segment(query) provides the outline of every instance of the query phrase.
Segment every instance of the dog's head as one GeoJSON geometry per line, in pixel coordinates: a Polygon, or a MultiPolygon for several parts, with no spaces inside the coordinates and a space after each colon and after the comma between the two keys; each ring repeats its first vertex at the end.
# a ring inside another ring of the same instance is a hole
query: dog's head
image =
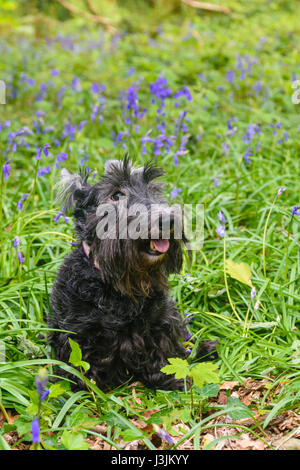
{"type": "Polygon", "coordinates": [[[165,287],[168,273],[180,271],[182,260],[181,244],[185,241],[180,206],[169,206],[163,195],[163,184],[154,180],[164,174],[161,169],[150,164],[137,168],[133,167],[126,156],[123,161],[109,160],[105,166],[105,172],[100,181],[92,186],[88,182],[88,172],[80,175],[70,174],[66,169],[62,170],[61,191],[60,195],[65,209],[72,208],[75,216],[75,229],[79,243],[89,247],[90,252],[103,280],[113,284],[120,292],[134,296],[138,294],[148,294],[152,288],[161,289],[165,287]]]}

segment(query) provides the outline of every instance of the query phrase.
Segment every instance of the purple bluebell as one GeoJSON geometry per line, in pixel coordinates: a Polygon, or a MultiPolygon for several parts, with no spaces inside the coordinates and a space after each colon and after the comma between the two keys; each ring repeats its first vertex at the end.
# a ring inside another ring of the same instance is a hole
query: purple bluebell
{"type": "Polygon", "coordinates": [[[17,256],[20,263],[24,263],[24,259],[22,253],[19,251],[17,251],[17,256]]]}
{"type": "Polygon", "coordinates": [[[46,145],[45,143],[42,147],[41,146],[38,150],[37,154],[35,158],[35,160],[41,160],[41,157],[42,151],[47,158],[49,156],[49,152],[48,149],[52,147],[50,145],[46,143],[46,145]]]}
{"type": "Polygon", "coordinates": [[[40,85],[39,90],[40,92],[38,96],[36,97],[36,101],[43,101],[46,95],[48,88],[47,84],[43,83],[41,84],[40,85]]]}
{"type": "Polygon", "coordinates": [[[226,222],[226,220],[224,215],[220,210],[217,215],[218,218],[222,224],[225,224],[226,222]]]}
{"type": "Polygon", "coordinates": [[[40,426],[38,418],[36,418],[38,417],[34,418],[31,424],[32,440],[33,443],[39,443],[40,441],[40,426]]]}
{"type": "Polygon", "coordinates": [[[165,100],[171,96],[172,92],[168,85],[168,82],[166,78],[162,76],[161,76],[154,82],[150,83],[150,91],[153,96],[154,94],[154,98],[152,101],[153,105],[155,103],[156,99],[160,100],[161,108],[163,108],[165,100]]]}
{"type": "Polygon", "coordinates": [[[298,212],[298,209],[300,209],[300,206],[295,206],[297,205],[293,206],[292,211],[292,215],[300,215],[300,212],[298,212]]]}
{"type": "Polygon", "coordinates": [[[21,244],[21,240],[17,235],[14,239],[14,245],[15,249],[17,247],[21,244]]]}
{"type": "Polygon", "coordinates": [[[153,139],[150,136],[151,131],[152,130],[148,131],[146,135],[141,138],[142,148],[142,154],[146,154],[146,143],[150,142],[153,143],[153,139]]]}
{"type": "Polygon", "coordinates": [[[135,68],[133,67],[131,67],[127,72],[127,74],[129,77],[132,76],[135,72],[135,68]]]}
{"type": "Polygon", "coordinates": [[[45,168],[38,169],[37,174],[38,177],[43,177],[47,174],[50,173],[51,170],[49,165],[45,168]]]}
{"type": "Polygon", "coordinates": [[[36,375],[35,380],[36,390],[39,397],[42,402],[42,397],[46,396],[45,395],[46,390],[47,391],[46,387],[48,382],[48,374],[46,370],[47,369],[40,369],[38,374],[36,375]]]}
{"type": "Polygon", "coordinates": [[[66,152],[62,152],[58,154],[56,158],[58,160],[56,161],[60,163],[64,161],[68,158],[68,154],[66,152]]]}
{"type": "Polygon", "coordinates": [[[284,187],[280,187],[277,193],[277,196],[279,196],[287,189],[284,187]]]}
{"type": "Polygon", "coordinates": [[[72,90],[76,92],[81,90],[80,82],[80,78],[78,77],[74,77],[71,83],[71,86],[72,90]]]}
{"type": "Polygon", "coordinates": [[[249,156],[252,156],[253,154],[250,148],[248,147],[246,151],[243,155],[243,157],[248,165],[249,164],[251,163],[251,162],[249,158],[249,156]]]}
{"type": "Polygon", "coordinates": [[[57,223],[60,217],[63,217],[66,224],[68,222],[68,218],[66,217],[65,216],[63,212],[59,212],[53,219],[53,221],[57,223]]]}
{"type": "Polygon", "coordinates": [[[80,121],[78,125],[78,131],[81,131],[84,125],[88,124],[88,121],[86,120],[82,120],[84,121],[80,121]]]}
{"type": "Polygon", "coordinates": [[[234,71],[232,71],[230,70],[226,72],[226,77],[227,81],[231,84],[233,84],[235,75],[234,71]]]}
{"type": "Polygon", "coordinates": [[[11,167],[8,160],[6,160],[5,163],[4,162],[2,169],[3,167],[4,179],[8,179],[11,169],[11,167]]]}
{"type": "Polygon", "coordinates": [[[90,89],[92,93],[98,94],[99,92],[100,94],[101,89],[97,83],[95,82],[93,82],[90,89]]]}
{"type": "Polygon", "coordinates": [[[225,227],[226,226],[222,225],[220,226],[216,229],[216,233],[222,238],[224,237],[226,232],[225,227]]]}
{"type": "Polygon", "coordinates": [[[256,295],[256,290],[254,286],[251,290],[251,301],[256,295]]]}
{"type": "Polygon", "coordinates": [[[189,321],[193,321],[195,318],[196,317],[192,315],[194,314],[187,312],[185,312],[184,315],[189,321]]]}
{"type": "Polygon", "coordinates": [[[160,432],[157,432],[158,437],[159,436],[169,444],[172,445],[174,444],[172,437],[163,429],[161,429],[160,432]]]}
{"type": "Polygon", "coordinates": [[[74,140],[76,131],[77,130],[77,126],[72,124],[69,121],[65,126],[65,127],[61,136],[61,138],[69,137],[70,140],[74,140]]]}
{"type": "Polygon", "coordinates": [[[188,87],[184,86],[183,87],[183,88],[178,91],[174,93],[173,98],[176,100],[181,97],[185,97],[187,100],[187,101],[191,102],[193,99],[192,95],[188,87]]]}
{"type": "Polygon", "coordinates": [[[46,113],[42,111],[38,111],[37,110],[36,115],[38,118],[42,118],[46,113]]]}
{"type": "Polygon", "coordinates": [[[171,193],[172,198],[176,199],[177,198],[179,194],[182,190],[181,188],[176,188],[176,187],[171,191],[170,195],[171,193]]]}
{"type": "Polygon", "coordinates": [[[223,142],[222,147],[222,149],[225,155],[228,155],[229,151],[229,145],[225,142],[223,142]]]}
{"type": "Polygon", "coordinates": [[[255,83],[252,87],[255,93],[255,95],[257,98],[262,90],[262,83],[260,79],[259,81],[255,83]]]}

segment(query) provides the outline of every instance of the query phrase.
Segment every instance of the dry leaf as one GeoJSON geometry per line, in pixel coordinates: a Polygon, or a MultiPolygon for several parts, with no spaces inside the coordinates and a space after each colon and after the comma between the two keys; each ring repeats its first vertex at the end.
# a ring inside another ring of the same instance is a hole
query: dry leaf
{"type": "Polygon", "coordinates": [[[231,390],[235,387],[239,385],[239,382],[237,381],[225,381],[224,383],[220,385],[219,389],[222,390],[231,390]]]}

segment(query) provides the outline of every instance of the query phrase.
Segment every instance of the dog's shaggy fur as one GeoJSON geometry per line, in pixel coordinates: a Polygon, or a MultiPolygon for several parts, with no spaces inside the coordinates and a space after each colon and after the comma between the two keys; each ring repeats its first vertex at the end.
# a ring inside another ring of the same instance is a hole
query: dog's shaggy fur
{"type": "MultiPolygon", "coordinates": [[[[96,211],[99,204],[112,203],[119,212],[121,197],[126,198],[127,204],[141,203],[148,207],[152,204],[159,204],[166,209],[167,205],[162,195],[163,186],[154,180],[163,174],[161,170],[151,165],[134,170],[126,157],[123,162],[109,161],[104,174],[99,182],[92,186],[87,182],[87,175],[72,175],[63,169],[61,196],[66,208],[73,206],[78,247],[67,256],[59,272],[51,293],[51,305],[52,315],[49,320],[49,328],[72,331],[75,335],[53,330],[48,336],[57,358],[67,363],[70,355],[69,335],[78,343],[82,351],[82,359],[91,365],[87,375],[102,389],[112,388],[131,380],[138,380],[151,389],[183,389],[183,381],[164,374],[159,370],[167,363],[167,358],[178,357],[185,358],[187,354],[183,345],[188,333],[173,301],[169,296],[167,281],[168,274],[179,271],[182,263],[181,244],[185,237],[178,241],[171,234],[167,252],[152,254],[150,240],[114,239],[99,239],[95,230],[99,221],[96,211]]],[[[209,354],[215,347],[215,342],[207,342],[201,349],[201,355],[209,354]]]]}

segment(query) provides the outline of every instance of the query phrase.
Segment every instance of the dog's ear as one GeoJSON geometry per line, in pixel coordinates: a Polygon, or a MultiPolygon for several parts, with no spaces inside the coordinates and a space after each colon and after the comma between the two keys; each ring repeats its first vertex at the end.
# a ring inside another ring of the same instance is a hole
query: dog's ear
{"type": "Polygon", "coordinates": [[[92,187],[87,183],[87,179],[89,174],[86,170],[78,174],[71,174],[68,170],[64,168],[61,172],[61,179],[57,186],[61,187],[57,197],[57,200],[61,202],[63,211],[65,212],[69,209],[74,208],[77,201],[85,196],[87,191],[92,187]]]}

